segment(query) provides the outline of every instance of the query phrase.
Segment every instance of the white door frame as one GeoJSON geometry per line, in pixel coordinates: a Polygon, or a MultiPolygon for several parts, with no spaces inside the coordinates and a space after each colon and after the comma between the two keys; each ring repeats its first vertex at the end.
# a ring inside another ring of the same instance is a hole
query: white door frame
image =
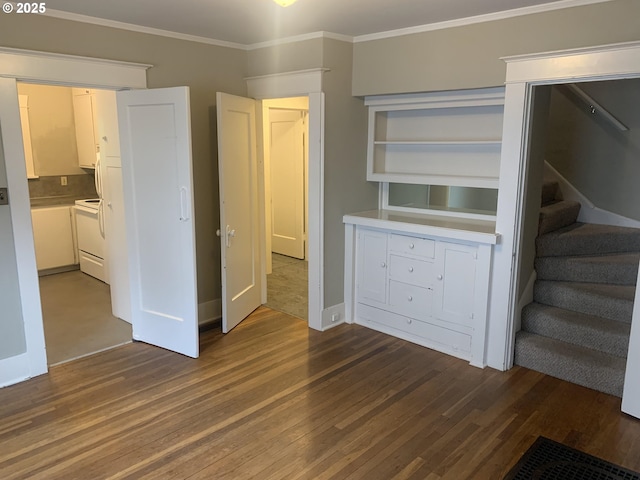
{"type": "Polygon", "coordinates": [[[16,81],[44,84],[74,86],[109,89],[146,88],[146,71],[151,65],[7,48],[0,48],[0,76],[5,78],[0,89],[0,118],[2,122],[2,140],[5,151],[5,159],[10,199],[10,208],[14,235],[19,284],[27,351],[9,366],[17,373],[9,380],[13,383],[47,372],[47,365],[42,318],[38,277],[35,261],[35,253],[30,213],[30,202],[21,132],[16,81]]]}
{"type": "Polygon", "coordinates": [[[492,278],[487,355],[488,365],[499,370],[507,370],[513,366],[518,295],[518,283],[523,227],[523,208],[526,183],[528,140],[532,90],[535,86],[567,83],[635,78],[640,77],[640,41],[538,54],[507,57],[503,59],[507,64],[506,86],[496,230],[501,236],[501,243],[495,247],[492,278]]]}
{"type": "MultiPolygon", "coordinates": [[[[248,96],[260,100],[279,98],[305,96],[309,97],[308,129],[309,133],[308,150],[308,230],[307,234],[308,244],[308,299],[309,303],[308,320],[309,327],[318,330],[322,330],[322,313],[324,306],[324,261],[323,257],[324,245],[324,95],[322,91],[322,78],[326,68],[313,69],[247,78],[248,96]]],[[[266,284],[266,265],[263,258],[263,284],[266,284]]]]}

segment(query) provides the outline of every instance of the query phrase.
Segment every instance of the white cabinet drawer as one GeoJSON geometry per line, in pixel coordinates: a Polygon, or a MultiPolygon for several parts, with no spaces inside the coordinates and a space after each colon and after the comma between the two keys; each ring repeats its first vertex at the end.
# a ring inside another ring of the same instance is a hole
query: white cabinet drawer
{"type": "Polygon", "coordinates": [[[389,257],[389,274],[390,278],[402,282],[425,287],[431,286],[435,277],[434,272],[434,267],[433,263],[417,259],[390,254],[389,257]]]}
{"type": "Polygon", "coordinates": [[[413,317],[419,319],[425,319],[429,317],[431,313],[432,297],[433,291],[429,289],[394,281],[389,281],[389,306],[395,311],[401,314],[413,317]]]}
{"type": "Polygon", "coordinates": [[[420,256],[428,258],[434,258],[435,250],[435,241],[433,240],[394,234],[390,234],[389,243],[390,251],[406,254],[420,256]]]}
{"type": "Polygon", "coordinates": [[[357,318],[359,323],[384,332],[393,334],[398,331],[406,333],[410,336],[396,335],[409,340],[448,353],[464,358],[468,358],[471,351],[471,336],[467,334],[456,331],[427,322],[406,317],[365,305],[357,304],[357,318]]]}

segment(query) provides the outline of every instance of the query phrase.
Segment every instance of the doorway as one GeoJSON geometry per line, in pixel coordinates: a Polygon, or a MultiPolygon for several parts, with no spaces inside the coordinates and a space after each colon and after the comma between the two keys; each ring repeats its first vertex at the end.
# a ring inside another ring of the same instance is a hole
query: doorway
{"type": "Polygon", "coordinates": [[[267,296],[265,306],[295,316],[304,320],[308,320],[308,163],[308,97],[292,97],[263,100],[262,105],[264,182],[265,250],[267,265],[267,296]]]}
{"type": "MultiPolygon", "coordinates": [[[[98,97],[114,93],[106,91],[18,82],[17,86],[21,105],[21,121],[34,237],[48,366],[58,364],[130,342],[132,337],[131,325],[113,314],[120,314],[124,318],[129,318],[112,305],[111,289],[118,288],[119,275],[109,275],[109,253],[122,255],[111,231],[107,233],[102,197],[108,186],[101,173],[100,139],[97,135],[97,123],[105,123],[104,115],[99,118],[98,97]]],[[[106,196],[111,199],[113,187],[106,196]]]]}

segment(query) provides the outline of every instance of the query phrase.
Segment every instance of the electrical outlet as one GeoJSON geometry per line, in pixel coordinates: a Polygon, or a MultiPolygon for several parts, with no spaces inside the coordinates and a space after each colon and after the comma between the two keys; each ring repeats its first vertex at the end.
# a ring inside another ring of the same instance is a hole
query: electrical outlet
{"type": "Polygon", "coordinates": [[[62,176],[61,175],[60,180],[62,186],[67,186],[68,184],[68,180],[67,176],[62,176]]]}

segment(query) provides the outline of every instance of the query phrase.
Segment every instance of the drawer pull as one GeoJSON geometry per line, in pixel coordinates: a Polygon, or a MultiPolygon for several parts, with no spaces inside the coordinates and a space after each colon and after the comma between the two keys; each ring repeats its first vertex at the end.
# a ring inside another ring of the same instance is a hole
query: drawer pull
{"type": "Polygon", "coordinates": [[[437,276],[438,281],[439,280],[442,280],[443,278],[443,277],[441,274],[437,276]]]}
{"type": "Polygon", "coordinates": [[[410,303],[413,299],[413,298],[410,294],[407,299],[410,303]]]}
{"type": "Polygon", "coordinates": [[[385,262],[381,262],[380,266],[383,268],[387,267],[386,266],[386,263],[385,262]]]}
{"type": "Polygon", "coordinates": [[[407,324],[411,324],[412,323],[412,319],[407,319],[406,322],[407,320],[407,324]]]}
{"type": "Polygon", "coordinates": [[[414,249],[415,245],[412,243],[410,243],[409,246],[410,249],[414,249]]]}
{"type": "Polygon", "coordinates": [[[414,268],[413,267],[409,267],[408,270],[409,272],[413,272],[414,270],[414,268]]]}

